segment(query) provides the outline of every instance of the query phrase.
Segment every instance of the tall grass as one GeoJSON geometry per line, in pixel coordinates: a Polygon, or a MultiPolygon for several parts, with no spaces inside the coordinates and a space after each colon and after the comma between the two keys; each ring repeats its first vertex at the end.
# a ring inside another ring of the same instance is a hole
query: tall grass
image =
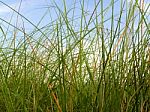
{"type": "MultiPolygon", "coordinates": [[[[148,45],[150,36],[149,17],[149,7],[144,7],[144,1],[135,0],[135,2],[123,0],[117,1],[111,0],[107,7],[104,5],[104,0],[94,0],[94,8],[86,8],[90,6],[86,0],[73,1],[73,4],[68,9],[67,0],[62,0],[63,7],[53,0],[52,5],[47,4],[47,11],[36,26],[32,22],[18,11],[1,1],[0,3],[11,9],[14,13],[12,17],[16,15],[22,21],[22,26],[14,25],[11,21],[7,21],[1,17],[1,24],[0,29],[1,33],[0,52],[0,111],[16,112],[21,111],[25,112],[29,111],[40,112],[53,112],[57,111],[62,112],[90,112],[88,111],[97,112],[146,112],[150,111],[150,49],[148,45]],[[47,25],[41,27],[41,23],[46,15],[50,15],[52,18],[51,9],[57,15],[57,19],[47,20],[47,25]],[[34,27],[30,32],[27,32],[23,22],[27,22],[34,27]],[[118,3],[120,7],[115,8],[118,3]],[[92,9],[92,11],[88,11],[88,9],[92,9]]],[[[16,19],[16,24],[20,20],[16,19]]]]}

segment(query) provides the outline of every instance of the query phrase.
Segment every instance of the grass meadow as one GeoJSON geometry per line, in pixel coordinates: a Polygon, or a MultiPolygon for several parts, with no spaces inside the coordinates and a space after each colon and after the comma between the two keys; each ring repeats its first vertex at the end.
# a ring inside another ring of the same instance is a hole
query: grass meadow
{"type": "Polygon", "coordinates": [[[16,10],[2,1],[0,3],[13,11],[12,17],[16,17],[15,22],[8,21],[0,17],[0,112],[80,112],[150,112],[150,39],[150,4],[146,5],[145,0],[137,0],[133,1],[125,0],[110,0],[107,6],[104,6],[104,0],[94,0],[93,7],[89,12],[86,3],[89,0],[73,0],[71,7],[67,5],[68,0],[61,0],[62,6],[54,0],[51,0],[53,4],[51,5],[47,5],[47,13],[44,13],[39,22],[36,24],[16,10]],[[53,10],[53,14],[55,14],[56,19],[47,19],[47,24],[41,27],[41,22],[46,15],[51,16],[50,10],[53,10]],[[33,27],[29,32],[24,26],[25,22],[26,22],[33,27]],[[120,4],[116,7],[116,2],[120,4]],[[20,26],[16,23],[21,24],[20,26]]]}

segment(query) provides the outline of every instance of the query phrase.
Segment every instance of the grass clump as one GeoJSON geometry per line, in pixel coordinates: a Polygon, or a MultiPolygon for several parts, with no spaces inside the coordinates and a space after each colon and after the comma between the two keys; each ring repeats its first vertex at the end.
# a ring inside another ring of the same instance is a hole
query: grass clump
{"type": "MultiPolygon", "coordinates": [[[[146,112],[150,111],[150,59],[149,36],[150,32],[149,21],[149,7],[144,7],[144,1],[139,2],[138,0],[129,2],[125,0],[116,1],[112,0],[110,2],[107,6],[104,6],[105,1],[101,0],[93,0],[93,8],[89,8],[89,4],[85,0],[74,1],[70,8],[67,4],[68,1],[62,0],[62,7],[55,1],[52,2],[52,6],[47,3],[46,12],[37,25],[33,24],[29,19],[24,16],[18,11],[1,1],[0,3],[11,9],[22,22],[21,28],[10,21],[0,18],[1,22],[0,31],[1,31],[0,54],[0,111],[17,112],[15,111],[53,112],[57,111],[62,112],[109,112],[132,112],[146,112]],[[41,26],[42,21],[46,15],[50,15],[52,18],[51,9],[56,15],[55,20],[47,21],[47,25],[41,26]],[[34,27],[31,31],[26,31],[24,22],[27,22],[34,27]]],[[[18,18],[15,23],[18,23],[18,18]]]]}

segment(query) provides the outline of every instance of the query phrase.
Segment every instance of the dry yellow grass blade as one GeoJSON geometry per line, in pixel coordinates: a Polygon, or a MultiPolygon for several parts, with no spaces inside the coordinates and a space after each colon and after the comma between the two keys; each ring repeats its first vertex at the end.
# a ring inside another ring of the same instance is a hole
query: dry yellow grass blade
{"type": "Polygon", "coordinates": [[[51,84],[49,84],[48,87],[51,91],[51,94],[54,99],[55,102],[58,108],[59,112],[62,112],[62,110],[59,104],[59,102],[55,94],[52,89],[53,87],[53,85],[51,84]]]}

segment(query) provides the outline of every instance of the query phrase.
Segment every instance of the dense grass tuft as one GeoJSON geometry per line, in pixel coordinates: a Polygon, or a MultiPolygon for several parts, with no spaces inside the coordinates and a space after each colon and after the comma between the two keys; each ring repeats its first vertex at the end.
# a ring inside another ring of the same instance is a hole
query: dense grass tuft
{"type": "MultiPolygon", "coordinates": [[[[57,2],[53,1],[52,4],[53,8],[49,3],[47,6],[47,12],[41,19],[37,25],[33,24],[30,20],[17,11],[1,1],[0,3],[11,9],[18,18],[21,18],[22,23],[21,27],[14,25],[11,21],[7,21],[1,18],[0,29],[1,34],[0,47],[0,111],[17,112],[27,112],[25,111],[44,112],[113,112],[146,112],[150,111],[150,55],[149,40],[150,34],[149,7],[143,7],[144,2],[136,0],[136,2],[129,2],[125,0],[121,0],[117,1],[111,0],[107,7],[104,5],[104,0],[93,0],[93,8],[87,8],[90,4],[85,0],[74,1],[72,5],[69,8],[67,4],[68,1],[62,0],[63,8],[57,2]],[[53,15],[50,11],[51,9],[57,15],[56,19],[47,20],[47,24],[43,27],[41,23],[46,15],[53,15]],[[27,32],[23,22],[27,22],[35,28],[31,30],[27,32]],[[116,10],[116,4],[120,5],[116,10]]],[[[17,18],[15,23],[20,22],[17,18]]]]}

